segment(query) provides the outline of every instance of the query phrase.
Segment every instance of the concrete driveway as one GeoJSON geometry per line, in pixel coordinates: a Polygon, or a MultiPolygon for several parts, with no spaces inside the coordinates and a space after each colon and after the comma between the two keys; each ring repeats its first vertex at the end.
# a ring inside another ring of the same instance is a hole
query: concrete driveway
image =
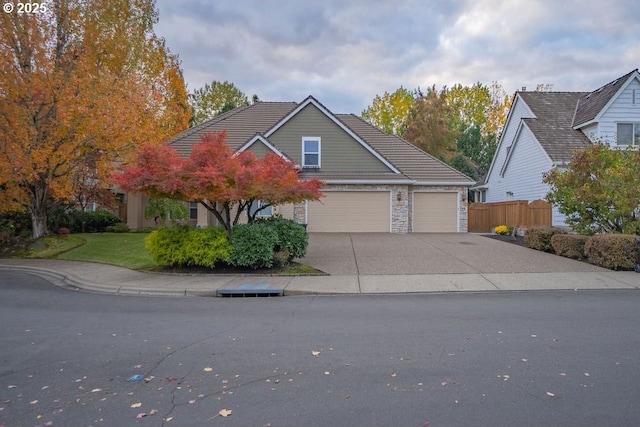
{"type": "Polygon", "coordinates": [[[307,256],[301,261],[332,275],[407,275],[460,273],[465,274],[577,272],[604,272],[608,270],[585,263],[500,241],[478,234],[454,233],[423,233],[401,234],[375,233],[310,233],[307,256]]]}

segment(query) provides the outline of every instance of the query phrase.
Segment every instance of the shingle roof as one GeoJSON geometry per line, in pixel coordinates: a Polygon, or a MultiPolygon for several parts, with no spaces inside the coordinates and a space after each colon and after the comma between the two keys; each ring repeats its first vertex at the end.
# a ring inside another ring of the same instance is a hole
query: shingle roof
{"type": "MultiPolygon", "coordinates": [[[[402,173],[330,173],[302,171],[304,176],[313,174],[324,180],[359,180],[402,181],[410,180],[420,182],[447,183],[469,185],[475,183],[472,179],[454,169],[398,137],[384,133],[353,114],[335,114],[334,117],[357,135],[376,152],[402,173]]],[[[202,124],[186,130],[167,142],[183,156],[190,154],[192,145],[198,143],[202,134],[208,132],[227,131],[227,143],[236,151],[257,134],[265,134],[300,105],[294,102],[259,102],[253,105],[236,108],[202,124]]]]}
{"type": "Polygon", "coordinates": [[[168,143],[174,147],[179,153],[186,156],[190,153],[192,144],[200,142],[200,135],[209,132],[227,131],[227,142],[233,150],[237,150],[257,133],[265,133],[290,112],[296,108],[298,104],[294,102],[259,102],[250,106],[243,106],[227,112],[201,124],[188,129],[172,138],[168,143]]]}
{"type": "Polygon", "coordinates": [[[400,138],[383,132],[365,121],[359,117],[352,114],[337,114],[336,117],[366,141],[370,146],[384,157],[410,179],[420,182],[436,182],[440,183],[453,182],[459,183],[464,182],[472,184],[473,180],[467,176],[400,138]]]}
{"type": "Polygon", "coordinates": [[[596,117],[619,90],[621,86],[625,84],[631,75],[638,71],[638,68],[625,75],[614,80],[592,92],[584,94],[578,101],[575,111],[575,116],[572,122],[572,126],[576,127],[586,123],[596,118],[596,117]]]}
{"type": "Polygon", "coordinates": [[[566,162],[570,161],[575,150],[586,148],[591,143],[581,131],[573,129],[572,125],[574,112],[578,101],[588,93],[582,92],[517,92],[534,114],[536,118],[526,118],[522,121],[527,125],[553,162],[566,162]]]}

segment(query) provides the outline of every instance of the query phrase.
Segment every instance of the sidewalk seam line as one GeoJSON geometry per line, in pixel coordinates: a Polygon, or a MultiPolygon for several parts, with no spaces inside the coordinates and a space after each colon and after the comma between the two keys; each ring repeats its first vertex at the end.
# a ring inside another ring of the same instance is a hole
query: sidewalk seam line
{"type": "Polygon", "coordinates": [[[354,246],[353,244],[352,233],[349,233],[349,237],[352,248],[352,252],[354,256],[354,260],[356,268],[356,274],[358,285],[359,293],[363,294],[362,293],[360,278],[359,268],[357,259],[354,246]]]}

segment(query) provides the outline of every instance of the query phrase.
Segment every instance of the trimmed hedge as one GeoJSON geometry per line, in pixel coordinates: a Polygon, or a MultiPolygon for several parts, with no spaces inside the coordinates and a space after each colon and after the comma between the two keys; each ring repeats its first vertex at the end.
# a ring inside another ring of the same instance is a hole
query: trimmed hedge
{"type": "Polygon", "coordinates": [[[566,234],[556,234],[551,237],[551,244],[555,253],[558,255],[578,260],[582,260],[586,258],[584,249],[585,243],[589,240],[590,236],[566,234]]]}
{"type": "Polygon", "coordinates": [[[588,261],[592,264],[613,270],[633,270],[636,263],[640,262],[640,251],[635,240],[637,236],[633,235],[613,234],[604,234],[602,235],[594,235],[586,242],[584,248],[588,261]]]}
{"type": "Polygon", "coordinates": [[[274,228],[265,222],[256,222],[248,224],[240,224],[233,227],[230,257],[231,264],[240,267],[249,267],[253,269],[262,268],[271,268],[274,264],[274,249],[278,241],[278,235],[274,228]]]}
{"type": "Polygon", "coordinates": [[[157,264],[169,266],[199,266],[213,268],[220,263],[228,263],[231,249],[225,230],[216,227],[194,228],[187,226],[174,226],[172,227],[155,229],[145,240],[145,244],[157,264]]]}
{"type": "MultiPolygon", "coordinates": [[[[278,240],[273,249],[275,253],[283,254],[288,253],[286,262],[290,262],[295,258],[302,258],[306,255],[306,251],[308,246],[308,234],[305,228],[301,225],[292,220],[275,217],[259,220],[255,223],[265,223],[276,231],[278,240]]],[[[276,264],[282,264],[280,261],[276,264]]]]}
{"type": "Polygon", "coordinates": [[[525,244],[530,248],[550,253],[554,253],[554,249],[551,242],[551,238],[555,235],[560,234],[566,234],[566,231],[556,227],[541,226],[537,227],[532,227],[526,230],[524,237],[525,244]]]}

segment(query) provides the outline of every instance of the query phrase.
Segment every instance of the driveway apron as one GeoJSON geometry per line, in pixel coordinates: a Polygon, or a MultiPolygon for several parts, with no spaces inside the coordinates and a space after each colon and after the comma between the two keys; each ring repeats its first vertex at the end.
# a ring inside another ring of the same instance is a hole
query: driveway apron
{"type": "Polygon", "coordinates": [[[479,234],[459,233],[423,233],[401,234],[377,233],[311,233],[307,255],[302,262],[333,275],[396,275],[521,273],[576,272],[603,272],[607,270],[581,262],[496,240],[479,234]]]}

